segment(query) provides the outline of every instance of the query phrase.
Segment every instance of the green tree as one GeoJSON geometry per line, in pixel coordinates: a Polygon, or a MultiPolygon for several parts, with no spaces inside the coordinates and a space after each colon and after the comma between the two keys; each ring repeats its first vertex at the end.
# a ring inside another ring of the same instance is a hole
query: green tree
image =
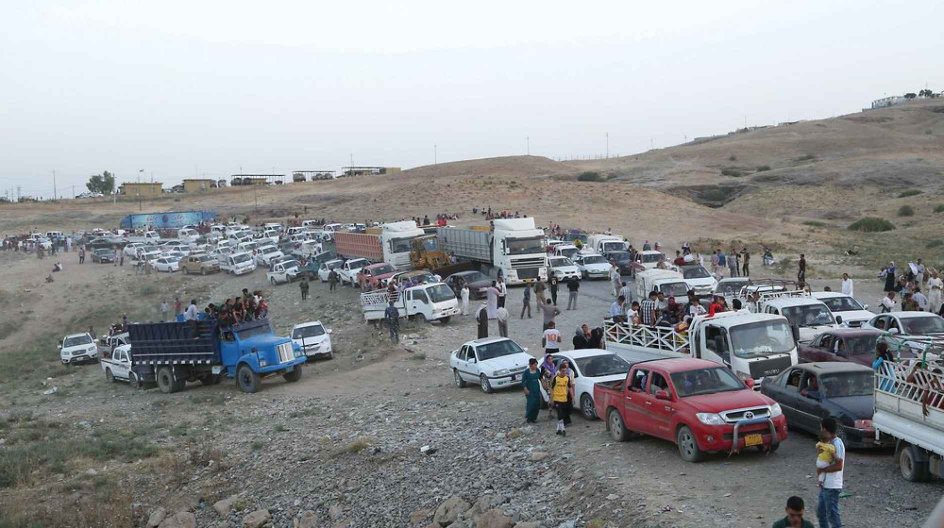
{"type": "Polygon", "coordinates": [[[908,99],[912,99],[916,98],[916,94],[914,93],[906,93],[905,95],[904,93],[904,98],[908,99]]]}
{"type": "Polygon", "coordinates": [[[95,193],[100,193],[106,195],[114,193],[115,181],[114,175],[108,171],[104,171],[101,175],[92,175],[86,185],[89,191],[95,193]]]}

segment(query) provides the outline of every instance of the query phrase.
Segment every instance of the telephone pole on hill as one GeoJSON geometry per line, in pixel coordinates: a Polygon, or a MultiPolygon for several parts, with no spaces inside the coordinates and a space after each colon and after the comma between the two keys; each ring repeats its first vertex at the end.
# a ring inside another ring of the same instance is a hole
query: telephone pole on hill
{"type": "Polygon", "coordinates": [[[52,171],[53,179],[54,193],[53,200],[57,200],[57,196],[56,175],[56,171],[54,170],[52,171]]]}

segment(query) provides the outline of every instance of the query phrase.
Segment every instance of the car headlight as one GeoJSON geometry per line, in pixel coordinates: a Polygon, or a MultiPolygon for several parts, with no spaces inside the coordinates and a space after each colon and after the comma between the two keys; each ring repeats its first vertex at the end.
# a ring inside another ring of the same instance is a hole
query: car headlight
{"type": "Polygon", "coordinates": [[[91,353],[96,351],[96,347],[95,346],[91,346],[87,348],[87,351],[91,353]]]}
{"type": "Polygon", "coordinates": [[[498,370],[493,373],[497,376],[504,376],[509,375],[511,371],[508,369],[500,369],[502,370],[498,370]]]}
{"type": "Polygon", "coordinates": [[[774,404],[770,406],[770,417],[774,418],[775,417],[782,415],[782,411],[781,407],[778,403],[774,403],[774,404]]]}
{"type": "Polygon", "coordinates": [[[696,416],[698,420],[702,423],[706,425],[712,425],[716,426],[725,424],[724,420],[719,414],[713,413],[697,413],[696,416]]]}
{"type": "Polygon", "coordinates": [[[260,360],[259,363],[260,367],[266,367],[268,364],[266,360],[260,360]]]}

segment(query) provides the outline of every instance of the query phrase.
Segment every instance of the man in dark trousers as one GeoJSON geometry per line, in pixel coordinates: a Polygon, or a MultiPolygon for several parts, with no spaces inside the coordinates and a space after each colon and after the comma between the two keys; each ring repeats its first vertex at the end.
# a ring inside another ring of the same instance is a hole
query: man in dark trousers
{"type": "Polygon", "coordinates": [[[399,311],[394,305],[394,301],[390,299],[388,307],[385,310],[384,318],[389,331],[391,342],[395,343],[399,343],[399,311]]]}
{"type": "Polygon", "coordinates": [[[301,296],[301,300],[307,300],[309,291],[309,285],[308,280],[302,279],[299,284],[301,296]]]}
{"type": "Polygon", "coordinates": [[[806,263],[805,254],[800,254],[798,265],[798,275],[797,275],[799,286],[802,287],[805,285],[806,263]]]}
{"type": "Polygon", "coordinates": [[[577,310],[577,303],[578,291],[580,287],[580,280],[576,277],[570,277],[567,282],[568,295],[568,301],[567,310],[577,310]]]}
{"type": "Polygon", "coordinates": [[[489,323],[487,307],[485,304],[482,304],[477,311],[476,315],[477,327],[477,339],[488,337],[488,331],[489,323]]]}

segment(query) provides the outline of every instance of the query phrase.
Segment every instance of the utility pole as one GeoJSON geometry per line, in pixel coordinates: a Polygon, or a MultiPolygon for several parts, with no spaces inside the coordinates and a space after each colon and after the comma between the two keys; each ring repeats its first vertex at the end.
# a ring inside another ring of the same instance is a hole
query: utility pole
{"type": "Polygon", "coordinates": [[[606,133],[606,159],[610,158],[609,157],[609,136],[607,131],[606,133]]]}
{"type": "Polygon", "coordinates": [[[54,192],[53,195],[53,200],[57,200],[58,198],[57,192],[56,177],[56,171],[54,170],[52,171],[53,179],[54,192]]]}
{"type": "Polygon", "coordinates": [[[527,145],[526,149],[527,155],[530,155],[530,137],[528,136],[526,136],[526,145],[527,145]]]}
{"type": "Polygon", "coordinates": [[[434,144],[434,165],[438,164],[438,157],[437,146],[438,145],[434,144]]]}

